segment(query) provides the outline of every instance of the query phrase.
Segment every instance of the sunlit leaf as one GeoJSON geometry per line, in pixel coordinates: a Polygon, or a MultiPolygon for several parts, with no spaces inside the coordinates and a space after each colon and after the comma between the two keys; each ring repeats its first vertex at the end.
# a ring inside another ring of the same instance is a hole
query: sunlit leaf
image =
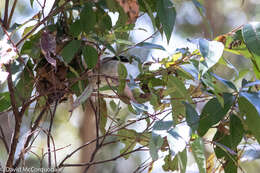
{"type": "Polygon", "coordinates": [[[242,92],[241,91],[240,96],[244,97],[255,107],[259,114],[260,114],[260,92],[254,92],[250,93],[246,92],[242,92]]]}
{"type": "Polygon", "coordinates": [[[204,150],[204,145],[202,139],[198,138],[196,138],[191,144],[192,152],[199,169],[199,172],[202,173],[206,173],[206,160],[204,150]]]}
{"type": "MultiPolygon", "coordinates": [[[[257,81],[249,82],[245,81],[247,82],[243,84],[242,87],[245,88],[257,85],[260,85],[260,80],[255,80],[257,81]]],[[[242,83],[244,81],[243,79],[242,83]]]]}
{"type": "Polygon", "coordinates": [[[225,79],[213,73],[211,73],[215,78],[228,87],[234,90],[235,91],[237,91],[237,88],[236,87],[232,82],[225,79]]]}
{"type": "Polygon", "coordinates": [[[212,66],[213,66],[218,62],[222,55],[224,48],[223,44],[219,42],[215,41],[209,41],[205,39],[199,39],[198,43],[199,49],[204,59],[205,60],[200,61],[199,66],[199,70],[203,76],[212,66]]]}
{"type": "MultiPolygon", "coordinates": [[[[260,117],[259,113],[256,108],[248,99],[248,97],[243,97],[243,94],[242,97],[240,97],[238,101],[240,113],[241,117],[246,125],[246,128],[249,129],[254,136],[257,140],[259,143],[260,141],[260,125],[259,127],[260,121],[260,117]]],[[[259,102],[254,104],[259,104],[260,102],[258,101],[259,102]]]]}
{"type": "Polygon", "coordinates": [[[178,153],[176,157],[178,157],[178,162],[181,173],[185,173],[186,172],[187,160],[187,152],[185,148],[183,151],[178,153]]]}

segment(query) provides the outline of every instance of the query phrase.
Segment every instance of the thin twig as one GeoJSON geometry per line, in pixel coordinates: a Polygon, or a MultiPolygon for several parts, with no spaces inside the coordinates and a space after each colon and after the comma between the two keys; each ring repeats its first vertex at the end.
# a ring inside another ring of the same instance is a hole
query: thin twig
{"type": "MultiPolygon", "coordinates": [[[[35,121],[33,126],[31,128],[30,133],[25,141],[23,148],[23,149],[27,148],[32,138],[34,133],[33,133],[39,125],[46,110],[46,108],[43,108],[42,110],[35,121]]],[[[22,151],[19,155],[18,159],[15,161],[14,168],[16,168],[19,164],[22,158],[23,154],[22,151]]]]}
{"type": "Polygon", "coordinates": [[[51,168],[51,158],[50,145],[50,141],[51,133],[53,122],[53,121],[56,111],[58,103],[58,100],[56,100],[53,112],[50,113],[51,116],[50,123],[47,135],[47,139],[48,155],[48,167],[51,168]]]}
{"type": "Polygon", "coordinates": [[[145,147],[147,146],[142,146],[134,150],[121,154],[113,158],[105,160],[93,162],[91,163],[88,162],[86,163],[70,164],[64,164],[60,166],[62,167],[76,167],[94,165],[101,164],[109,162],[114,161],[126,155],[139,151],[145,147]]]}
{"type": "Polygon", "coordinates": [[[38,23],[25,35],[16,43],[16,47],[17,47],[26,39],[45,22],[50,18],[52,17],[64,9],[65,5],[67,5],[68,2],[70,2],[70,0],[67,0],[67,1],[63,3],[60,7],[52,11],[49,15],[44,18],[38,23]]]}

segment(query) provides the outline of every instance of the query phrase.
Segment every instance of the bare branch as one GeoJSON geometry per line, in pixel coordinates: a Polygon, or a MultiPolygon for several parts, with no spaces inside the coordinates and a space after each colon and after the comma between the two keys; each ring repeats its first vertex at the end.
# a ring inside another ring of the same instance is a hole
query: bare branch
{"type": "Polygon", "coordinates": [[[91,165],[90,166],[94,165],[101,164],[108,162],[114,161],[126,155],[139,151],[145,147],[147,146],[142,146],[138,148],[129,152],[124,153],[117,156],[113,158],[105,160],[99,161],[94,162],[90,163],[89,162],[87,163],[71,164],[63,164],[59,166],[61,167],[78,167],[83,166],[87,166],[91,165]]]}

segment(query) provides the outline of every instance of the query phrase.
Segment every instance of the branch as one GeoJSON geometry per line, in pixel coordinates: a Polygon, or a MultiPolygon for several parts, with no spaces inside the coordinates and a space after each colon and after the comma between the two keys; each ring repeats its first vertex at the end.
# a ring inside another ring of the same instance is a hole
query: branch
{"type": "Polygon", "coordinates": [[[147,146],[142,146],[138,148],[129,152],[124,153],[117,156],[113,158],[105,160],[99,161],[94,162],[90,163],[89,162],[87,163],[71,164],[62,164],[61,167],[74,167],[85,166],[89,166],[93,165],[102,164],[107,162],[114,161],[126,155],[139,151],[143,148],[147,146]]]}
{"type": "Polygon", "coordinates": [[[58,102],[58,100],[56,100],[53,112],[50,113],[51,115],[50,123],[49,128],[47,134],[47,139],[48,155],[48,167],[51,168],[51,156],[50,143],[51,133],[53,122],[54,116],[57,108],[58,102]]]}
{"type": "Polygon", "coordinates": [[[14,113],[15,119],[15,128],[13,136],[10,150],[7,161],[6,166],[8,168],[12,168],[13,164],[14,157],[18,142],[18,141],[20,134],[20,130],[22,119],[22,115],[20,115],[15,98],[15,92],[12,80],[11,67],[10,63],[9,65],[8,63],[6,66],[5,64],[8,74],[9,72],[7,79],[8,87],[10,95],[11,104],[13,113],[14,113]]]}
{"type": "Polygon", "coordinates": [[[7,23],[8,21],[8,12],[9,4],[9,0],[5,0],[5,7],[4,18],[3,22],[6,29],[8,29],[7,23]]]}
{"type": "MultiPolygon", "coordinates": [[[[34,133],[33,133],[39,125],[45,112],[47,109],[48,108],[43,108],[39,115],[35,121],[33,127],[32,125],[30,132],[30,136],[29,134],[24,144],[23,149],[27,148],[31,139],[32,138],[34,133]]],[[[16,168],[19,164],[23,156],[23,154],[24,153],[20,152],[19,157],[15,162],[15,163],[13,167],[14,168],[16,168]]]]}
{"type": "MultiPolygon", "coordinates": [[[[73,155],[79,151],[80,150],[98,140],[96,139],[92,139],[94,140],[90,141],[79,147],[66,156],[60,163],[58,167],[59,168],[60,168],[65,164],[63,163],[73,155]]],[[[105,135],[101,136],[99,136],[99,139],[104,138],[104,137],[112,134],[119,130],[127,127],[137,122],[138,121],[144,120],[148,117],[143,117],[141,118],[140,118],[127,124],[122,126],[123,127],[119,127],[111,131],[106,133],[105,135]]],[[[87,165],[82,165],[85,166],[89,166],[87,165]]]]}
{"type": "Polygon", "coordinates": [[[11,10],[10,15],[8,19],[7,26],[7,28],[9,28],[13,15],[15,8],[16,8],[17,0],[14,0],[14,2],[11,10]]]}
{"type": "Polygon", "coordinates": [[[54,10],[47,16],[41,21],[34,26],[27,34],[16,43],[16,47],[17,47],[26,39],[35,31],[37,30],[39,26],[40,26],[50,18],[52,17],[64,9],[65,5],[67,5],[68,2],[70,2],[70,0],[67,0],[67,1],[63,3],[60,7],[54,10]]]}

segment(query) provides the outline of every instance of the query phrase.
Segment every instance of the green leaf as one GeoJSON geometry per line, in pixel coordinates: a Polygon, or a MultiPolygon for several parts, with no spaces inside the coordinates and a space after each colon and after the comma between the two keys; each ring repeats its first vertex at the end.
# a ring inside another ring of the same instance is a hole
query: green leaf
{"type": "Polygon", "coordinates": [[[222,43],[215,41],[209,41],[205,39],[199,39],[198,42],[199,49],[204,59],[205,60],[200,61],[199,66],[199,72],[203,75],[213,66],[218,62],[221,57],[223,53],[224,47],[222,43]]]}
{"type": "Polygon", "coordinates": [[[9,92],[4,92],[6,93],[0,93],[0,112],[2,112],[8,109],[11,105],[9,92]]]}
{"type": "Polygon", "coordinates": [[[127,75],[128,75],[126,67],[121,63],[119,63],[118,66],[118,74],[120,79],[126,79],[127,75]]]}
{"type": "Polygon", "coordinates": [[[260,23],[258,22],[254,22],[247,24],[243,26],[242,31],[243,38],[247,47],[252,53],[257,55],[260,56],[260,52],[259,48],[260,44],[260,23]]]}
{"type": "Polygon", "coordinates": [[[165,162],[163,166],[162,167],[164,171],[174,171],[178,170],[178,158],[176,157],[173,158],[173,160],[171,159],[172,157],[170,152],[164,159],[164,163],[165,162]]]}
{"type": "Polygon", "coordinates": [[[213,139],[216,147],[214,149],[216,156],[219,159],[224,158],[225,164],[228,165],[224,168],[225,170],[225,172],[231,172],[229,173],[237,172],[237,165],[236,167],[237,159],[237,153],[233,150],[236,150],[236,147],[232,148],[232,139],[231,135],[227,135],[219,131],[218,130],[213,139]]]}
{"type": "Polygon", "coordinates": [[[162,25],[162,28],[166,36],[168,44],[171,37],[171,33],[172,34],[176,18],[176,11],[171,0],[158,0],[156,5],[157,9],[157,14],[162,25]]]}
{"type": "Polygon", "coordinates": [[[106,129],[105,129],[107,121],[107,117],[108,113],[107,112],[107,107],[106,102],[102,97],[100,100],[100,123],[99,128],[100,126],[100,130],[104,136],[105,132],[106,134],[106,129]]]}
{"type": "Polygon", "coordinates": [[[75,22],[71,24],[70,29],[70,35],[71,33],[74,37],[78,37],[78,36],[81,32],[82,30],[80,20],[76,20],[75,22]]]}
{"type": "Polygon", "coordinates": [[[81,94],[81,95],[77,97],[77,98],[74,102],[70,111],[71,112],[80,105],[84,103],[85,103],[85,102],[91,95],[93,91],[93,87],[90,83],[84,90],[81,94]]]}
{"type": "Polygon", "coordinates": [[[191,144],[192,152],[194,156],[196,162],[198,166],[199,170],[200,173],[206,173],[206,161],[204,151],[204,145],[202,139],[198,138],[196,138],[191,144]]]}
{"type": "Polygon", "coordinates": [[[171,128],[172,126],[173,128],[173,121],[168,121],[158,120],[160,121],[156,121],[153,126],[153,130],[167,130],[171,128]]]}
{"type": "Polygon", "coordinates": [[[241,91],[240,96],[245,97],[253,106],[254,104],[254,106],[260,115],[260,92],[254,92],[250,93],[246,92],[242,92],[241,91]]]}
{"type": "Polygon", "coordinates": [[[182,152],[180,152],[177,154],[179,166],[181,173],[185,173],[186,172],[187,160],[187,152],[185,148],[182,152]]]}
{"type": "Polygon", "coordinates": [[[165,97],[166,95],[170,95],[171,99],[171,103],[173,111],[173,117],[176,121],[177,116],[181,115],[184,116],[185,114],[185,107],[182,102],[182,101],[186,101],[191,102],[191,100],[184,84],[183,81],[182,81],[176,77],[172,76],[169,76],[168,78],[167,87],[166,91],[164,93],[165,97]]]}
{"type": "Polygon", "coordinates": [[[211,73],[214,77],[228,87],[234,90],[235,91],[237,91],[237,88],[236,87],[232,82],[222,78],[219,76],[213,73],[211,73]]]}
{"type": "MultiPolygon", "coordinates": [[[[22,36],[23,37],[29,32],[32,30],[33,27],[34,29],[35,25],[33,25],[25,28],[23,33],[22,36]]],[[[28,37],[26,38],[30,38],[32,34],[28,37]]]]}
{"type": "Polygon", "coordinates": [[[143,7],[149,16],[152,22],[154,30],[156,28],[156,24],[154,15],[153,14],[154,9],[153,11],[152,6],[155,1],[151,2],[148,1],[150,0],[146,1],[148,0],[138,0],[138,2],[141,10],[143,7]]]}
{"type": "Polygon", "coordinates": [[[117,105],[114,100],[111,100],[109,103],[112,110],[115,111],[116,111],[118,106],[117,105]]]}
{"type": "Polygon", "coordinates": [[[38,33],[30,37],[30,40],[26,41],[25,42],[23,45],[21,52],[22,55],[25,54],[29,56],[34,59],[36,59],[40,56],[41,50],[39,44],[40,32],[38,32],[38,33]]]}
{"type": "Polygon", "coordinates": [[[33,6],[34,0],[30,0],[30,4],[33,9],[33,6]]]}
{"type": "Polygon", "coordinates": [[[96,19],[99,19],[96,22],[95,31],[98,33],[104,33],[105,31],[109,31],[112,27],[112,22],[110,17],[107,12],[106,12],[103,10],[99,8],[97,9],[99,10],[95,11],[96,15],[96,19]]]}
{"type": "Polygon", "coordinates": [[[120,82],[118,88],[118,92],[121,94],[123,94],[125,88],[126,82],[126,78],[128,74],[127,71],[126,67],[121,63],[118,64],[118,68],[119,82],[120,82]]]}
{"type": "Polygon", "coordinates": [[[15,92],[14,90],[15,98],[16,102],[18,107],[22,106],[23,103],[27,101],[31,98],[31,92],[32,94],[34,80],[31,78],[34,77],[29,75],[33,75],[28,72],[28,69],[30,69],[29,64],[30,60],[27,65],[27,68],[25,68],[20,77],[20,79],[16,86],[15,87],[15,92]]]}
{"type": "Polygon", "coordinates": [[[83,51],[84,58],[86,63],[87,63],[88,68],[91,69],[95,67],[97,63],[98,59],[98,53],[96,49],[90,46],[85,46],[82,51],[83,51]]]}
{"type": "Polygon", "coordinates": [[[72,40],[71,42],[66,45],[63,49],[61,53],[61,55],[65,61],[66,63],[70,63],[74,57],[74,56],[78,51],[80,47],[81,43],[79,40],[72,40]]]}
{"type": "Polygon", "coordinates": [[[91,3],[86,3],[84,8],[83,9],[80,14],[80,21],[82,30],[86,32],[87,33],[88,33],[94,29],[96,22],[96,14],[93,9],[91,3]]]}
{"type": "Polygon", "coordinates": [[[161,147],[162,146],[164,141],[162,137],[161,136],[156,134],[152,132],[152,133],[149,144],[150,154],[152,158],[154,161],[158,159],[158,152],[161,147]]]}
{"type": "Polygon", "coordinates": [[[146,42],[142,42],[136,45],[136,47],[151,49],[157,49],[166,51],[166,49],[162,46],[157,44],[146,42]]]}
{"type": "Polygon", "coordinates": [[[202,18],[203,18],[203,22],[206,27],[207,30],[211,37],[213,36],[213,33],[212,28],[206,15],[206,10],[201,4],[198,0],[192,0],[193,3],[199,12],[202,18]]]}
{"type": "Polygon", "coordinates": [[[186,120],[188,124],[191,128],[194,133],[198,128],[199,122],[199,116],[197,112],[189,103],[183,102],[184,106],[185,104],[186,112],[186,120]]]}
{"type": "Polygon", "coordinates": [[[176,154],[182,150],[183,145],[187,144],[186,143],[182,136],[181,137],[180,133],[177,128],[172,129],[168,130],[167,135],[167,139],[170,149],[170,151],[174,154],[172,155],[176,154]]]}
{"type": "Polygon", "coordinates": [[[242,34],[244,42],[245,42],[246,46],[251,54],[251,61],[253,62],[254,66],[254,67],[255,74],[259,80],[260,76],[260,52],[259,48],[260,44],[260,23],[258,22],[253,22],[248,24],[247,24],[243,26],[242,30],[242,34]]]}
{"type": "Polygon", "coordinates": [[[151,104],[154,108],[155,110],[159,104],[158,100],[158,96],[156,94],[152,93],[151,96],[150,102],[151,104]]]}
{"type": "MultiPolygon", "coordinates": [[[[259,127],[260,121],[260,117],[259,113],[253,104],[246,98],[242,96],[243,97],[240,97],[238,101],[241,118],[242,118],[244,122],[247,127],[247,129],[251,131],[251,132],[257,140],[259,144],[260,142],[260,125],[259,127]]],[[[260,102],[259,102],[255,104],[259,104],[260,102]]]]}
{"type": "Polygon", "coordinates": [[[204,136],[204,135],[213,125],[217,123],[224,117],[226,113],[223,109],[221,105],[217,99],[215,98],[214,98],[209,101],[208,101],[204,107],[200,116],[198,131],[198,133],[200,136],[204,136]]]}
{"type": "Polygon", "coordinates": [[[230,116],[230,135],[231,139],[232,149],[236,149],[237,146],[241,141],[243,137],[244,133],[243,125],[241,121],[236,115],[232,114],[230,116]]]}
{"type": "Polygon", "coordinates": [[[201,14],[201,15],[205,17],[206,15],[206,9],[200,4],[201,3],[197,1],[199,0],[192,0],[193,4],[194,4],[201,14]]]}
{"type": "MultiPolygon", "coordinates": [[[[138,135],[136,131],[127,129],[123,129],[118,132],[118,137],[121,143],[125,144],[124,148],[120,150],[120,154],[122,154],[132,151],[136,145],[136,138],[138,135]]],[[[130,155],[129,154],[127,155],[122,156],[126,159],[128,159],[130,155]]]]}

